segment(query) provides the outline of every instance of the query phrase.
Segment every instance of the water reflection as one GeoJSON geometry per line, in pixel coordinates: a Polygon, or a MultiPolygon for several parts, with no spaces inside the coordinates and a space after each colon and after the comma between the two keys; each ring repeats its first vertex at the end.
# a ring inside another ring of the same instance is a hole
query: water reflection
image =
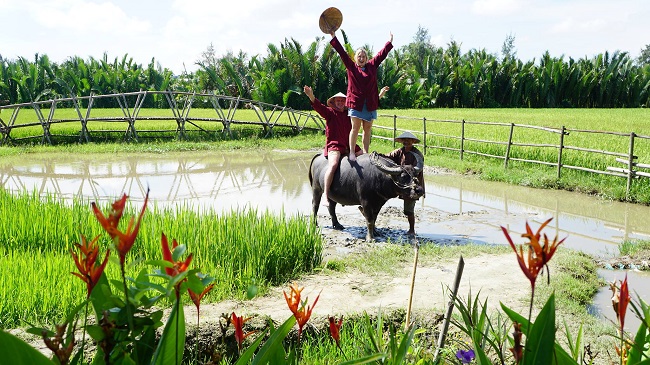
{"type": "Polygon", "coordinates": [[[555,218],[545,231],[550,237],[556,234],[561,238],[568,236],[565,246],[593,254],[609,255],[618,253],[618,244],[625,240],[650,239],[650,231],[645,218],[650,212],[650,207],[604,200],[580,194],[563,191],[543,190],[473,179],[466,179],[448,175],[427,176],[427,198],[424,204],[432,206],[439,210],[459,214],[472,212],[473,237],[489,242],[505,242],[499,227],[504,225],[511,233],[522,234],[525,220],[529,221],[534,230],[549,217],[555,218]],[[495,211],[507,214],[493,214],[495,211]]]}
{"type": "MultiPolygon", "coordinates": [[[[650,302],[650,287],[646,284],[650,282],[650,273],[646,272],[630,270],[625,272],[612,270],[604,270],[599,270],[599,275],[607,281],[611,282],[624,280],[627,274],[628,284],[632,300],[637,301],[638,296],[647,303],[650,302]]],[[[594,299],[594,305],[591,309],[593,313],[603,319],[613,323],[618,323],[616,316],[611,304],[611,300],[612,292],[607,288],[600,290],[594,299]]],[[[630,305],[628,308],[625,321],[625,330],[635,334],[642,321],[635,315],[630,305]]]]}
{"type": "Polygon", "coordinates": [[[232,153],[193,152],[189,153],[170,153],[155,155],[122,156],[118,159],[101,155],[91,156],[74,156],[74,162],[67,159],[54,159],[43,156],[24,161],[0,162],[0,185],[12,192],[36,190],[41,195],[52,193],[65,199],[76,197],[96,201],[111,201],[125,192],[134,201],[143,201],[147,188],[151,188],[150,197],[159,207],[183,204],[199,209],[212,208],[220,211],[252,206],[261,209],[296,211],[304,207],[304,200],[299,197],[310,197],[309,185],[304,183],[307,177],[309,159],[304,154],[290,153],[274,153],[267,155],[232,153]]]}
{"type": "MultiPolygon", "coordinates": [[[[86,155],[54,159],[44,155],[30,155],[29,159],[6,159],[0,163],[0,186],[12,192],[36,190],[39,194],[53,193],[63,198],[81,197],[88,200],[110,202],[125,192],[135,201],[142,201],[148,186],[151,190],[150,197],[159,206],[182,204],[198,209],[209,208],[221,211],[250,206],[258,209],[303,214],[310,214],[311,192],[307,176],[312,153],[277,151],[266,153],[247,152],[245,153],[190,152],[124,156],[86,155]]],[[[644,221],[650,212],[649,207],[607,201],[568,192],[542,190],[446,175],[431,175],[427,176],[427,196],[419,202],[421,218],[418,223],[418,235],[434,239],[446,236],[460,237],[478,242],[505,243],[500,226],[506,226],[513,234],[522,233],[526,220],[535,228],[550,216],[555,218],[546,233],[550,235],[569,236],[565,246],[596,254],[616,253],[619,242],[626,239],[650,239],[650,231],[644,221]],[[448,215],[445,219],[427,219],[432,214],[442,212],[448,215]]],[[[386,205],[401,207],[401,201],[392,198],[386,205]]]]}

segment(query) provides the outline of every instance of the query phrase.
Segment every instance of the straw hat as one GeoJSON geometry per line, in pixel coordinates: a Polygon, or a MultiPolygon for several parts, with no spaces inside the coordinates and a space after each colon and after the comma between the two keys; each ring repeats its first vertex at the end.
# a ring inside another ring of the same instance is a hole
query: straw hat
{"type": "Polygon", "coordinates": [[[342,98],[346,99],[346,95],[340,92],[338,92],[338,93],[330,97],[327,101],[327,105],[331,107],[334,107],[334,99],[339,97],[342,98]]]}
{"type": "Polygon", "coordinates": [[[404,139],[413,139],[415,144],[420,143],[420,139],[418,139],[415,135],[410,132],[403,132],[402,134],[395,138],[395,141],[398,142],[402,143],[404,139]]]}
{"type": "Polygon", "coordinates": [[[341,26],[343,17],[341,12],[336,7],[330,7],[324,11],[320,16],[319,22],[319,26],[322,32],[326,34],[329,34],[336,31],[341,26]]]}

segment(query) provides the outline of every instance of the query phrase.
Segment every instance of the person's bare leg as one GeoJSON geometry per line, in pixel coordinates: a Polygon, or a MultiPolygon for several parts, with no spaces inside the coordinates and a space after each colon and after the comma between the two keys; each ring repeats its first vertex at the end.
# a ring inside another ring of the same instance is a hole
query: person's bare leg
{"type": "Polygon", "coordinates": [[[361,118],[351,117],[352,128],[350,132],[349,139],[350,152],[349,157],[349,161],[356,161],[356,155],[354,151],[357,143],[358,135],[359,131],[361,127],[362,122],[361,118]]]}
{"type": "Polygon", "coordinates": [[[363,152],[365,153],[369,153],[369,148],[371,140],[371,134],[372,122],[370,122],[363,120],[362,122],[363,130],[363,134],[362,138],[363,144],[363,152]]]}
{"type": "Polygon", "coordinates": [[[336,151],[328,151],[328,167],[325,173],[324,180],[324,195],[320,205],[329,206],[329,202],[330,190],[332,182],[336,169],[338,168],[340,156],[340,152],[336,151]]]}
{"type": "Polygon", "coordinates": [[[406,233],[410,236],[415,236],[415,232],[414,228],[415,222],[415,218],[414,214],[408,214],[407,217],[409,225],[409,231],[406,233]]]}

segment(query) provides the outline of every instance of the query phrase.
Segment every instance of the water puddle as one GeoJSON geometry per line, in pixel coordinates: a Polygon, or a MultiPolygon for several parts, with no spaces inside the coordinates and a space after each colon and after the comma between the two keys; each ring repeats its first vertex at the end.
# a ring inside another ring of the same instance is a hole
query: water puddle
{"type": "MultiPolygon", "coordinates": [[[[619,281],[623,281],[627,274],[628,286],[632,300],[637,302],[637,296],[647,303],[650,303],[650,286],[647,284],[650,283],[650,273],[645,271],[635,271],[633,270],[625,271],[599,270],[599,275],[609,282],[619,281]]],[[[590,309],[593,314],[609,322],[618,324],[611,302],[612,293],[608,288],[604,288],[595,296],[593,305],[590,309]]],[[[635,315],[629,304],[625,320],[625,330],[635,334],[641,322],[635,315]]]]}
{"type": "MultiPolygon", "coordinates": [[[[277,151],[262,154],[250,150],[245,154],[202,151],[113,157],[105,155],[58,156],[54,158],[39,153],[28,158],[7,158],[0,162],[0,186],[11,192],[34,191],[40,194],[54,194],[65,199],[80,197],[90,201],[111,202],[125,192],[134,203],[142,201],[149,187],[151,200],[159,207],[180,204],[199,210],[208,208],[223,211],[247,207],[293,214],[311,214],[311,191],[307,175],[313,153],[277,151]]],[[[584,195],[560,191],[540,190],[443,174],[426,174],[427,195],[417,203],[418,222],[416,227],[419,236],[433,240],[447,239],[506,244],[500,226],[506,227],[514,238],[523,232],[526,221],[535,229],[548,218],[554,218],[545,233],[567,238],[565,246],[603,257],[616,254],[621,240],[650,239],[650,227],[644,218],[650,215],[650,207],[606,201],[584,195]]],[[[648,275],[630,272],[630,287],[634,289],[648,287],[642,284],[632,285],[636,281],[650,282],[648,275]]],[[[610,308],[608,291],[606,287],[595,299],[596,308],[610,308]]],[[[623,276],[622,271],[603,271],[601,275],[611,281],[610,275],[623,276]]],[[[393,198],[385,205],[401,208],[401,201],[393,198]]],[[[353,207],[340,207],[341,212],[349,209],[356,211],[353,207]]]]}

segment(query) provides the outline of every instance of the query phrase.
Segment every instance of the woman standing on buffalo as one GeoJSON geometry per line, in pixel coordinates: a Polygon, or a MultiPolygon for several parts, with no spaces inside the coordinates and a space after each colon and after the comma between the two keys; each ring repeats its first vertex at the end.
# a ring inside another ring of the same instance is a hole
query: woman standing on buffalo
{"type": "MultiPolygon", "coordinates": [[[[368,154],[371,135],[371,129],[373,120],[377,118],[377,111],[379,103],[379,94],[377,82],[377,69],[381,62],[385,59],[392,48],[393,33],[390,33],[390,39],[380,51],[373,58],[369,59],[366,50],[362,48],[356,50],[353,61],[338,40],[334,31],[330,31],[333,40],[329,41],[333,48],[337,51],[346,67],[348,82],[346,104],[351,121],[352,127],[349,138],[349,145],[356,144],[360,128],[363,127],[363,152],[368,154]]],[[[356,157],[354,153],[349,153],[349,161],[356,161],[356,157]]]]}

